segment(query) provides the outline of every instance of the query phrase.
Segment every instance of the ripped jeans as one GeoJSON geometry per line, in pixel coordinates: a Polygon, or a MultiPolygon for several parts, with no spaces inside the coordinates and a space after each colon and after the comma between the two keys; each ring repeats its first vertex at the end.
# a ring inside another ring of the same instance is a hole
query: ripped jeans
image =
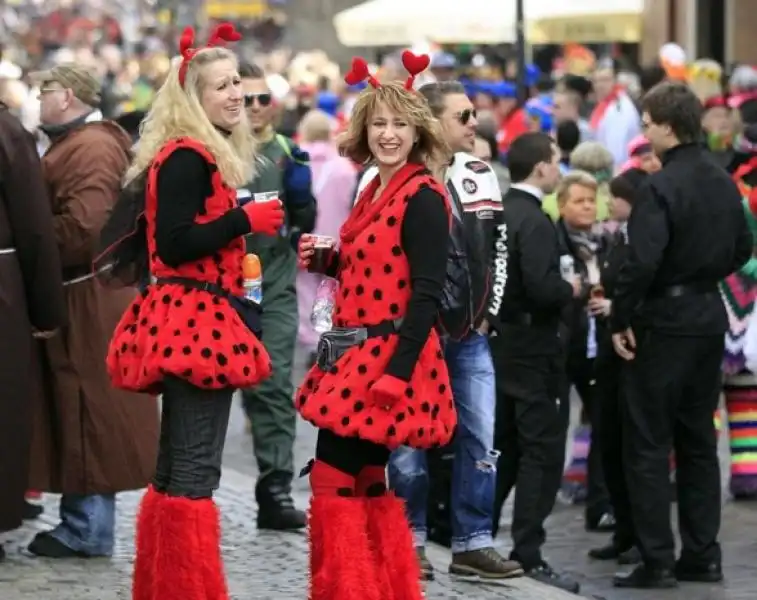
{"type": "MultiPolygon", "coordinates": [[[[448,341],[445,350],[445,358],[448,366],[458,418],[458,425],[455,437],[455,458],[453,464],[451,497],[452,529],[452,553],[476,550],[492,546],[492,525],[498,451],[493,450],[495,410],[495,375],[487,338],[477,333],[472,333],[460,341],[448,341]]],[[[406,502],[408,515],[414,534],[416,546],[424,546],[426,542],[426,512],[429,482],[425,452],[402,446],[392,454],[389,464],[389,485],[406,502]]]]}

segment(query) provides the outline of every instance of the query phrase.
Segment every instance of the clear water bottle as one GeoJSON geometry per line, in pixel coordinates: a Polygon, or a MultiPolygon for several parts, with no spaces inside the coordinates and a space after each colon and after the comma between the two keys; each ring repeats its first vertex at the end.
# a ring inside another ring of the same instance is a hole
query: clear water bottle
{"type": "Polygon", "coordinates": [[[320,334],[330,331],[333,326],[332,316],[334,309],[336,296],[338,289],[338,283],[336,279],[325,277],[319,285],[311,313],[311,323],[315,331],[320,334]]]}

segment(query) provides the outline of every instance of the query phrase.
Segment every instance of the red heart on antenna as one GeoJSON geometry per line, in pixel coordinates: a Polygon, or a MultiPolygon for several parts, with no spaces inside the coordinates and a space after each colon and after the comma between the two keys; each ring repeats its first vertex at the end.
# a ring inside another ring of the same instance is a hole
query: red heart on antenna
{"type": "Polygon", "coordinates": [[[367,62],[361,57],[353,57],[350,71],[345,76],[345,82],[349,85],[355,85],[365,80],[369,75],[367,62]]]}
{"type": "Polygon", "coordinates": [[[430,58],[427,54],[420,55],[416,55],[408,49],[402,52],[402,63],[406,70],[413,76],[418,74],[427,69],[430,63],[430,58]]]}

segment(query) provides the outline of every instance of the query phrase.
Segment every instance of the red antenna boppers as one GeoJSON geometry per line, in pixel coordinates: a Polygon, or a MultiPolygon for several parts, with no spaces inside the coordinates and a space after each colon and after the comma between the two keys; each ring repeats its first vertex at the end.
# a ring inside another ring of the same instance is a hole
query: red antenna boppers
{"type": "Polygon", "coordinates": [[[213,29],[204,47],[198,48],[194,48],[195,38],[195,30],[191,27],[185,28],[180,39],[179,48],[182,59],[178,74],[180,85],[184,86],[187,70],[191,61],[198,52],[204,48],[215,47],[224,47],[227,43],[242,40],[241,34],[235,30],[233,24],[229,23],[221,23],[213,29]]]}

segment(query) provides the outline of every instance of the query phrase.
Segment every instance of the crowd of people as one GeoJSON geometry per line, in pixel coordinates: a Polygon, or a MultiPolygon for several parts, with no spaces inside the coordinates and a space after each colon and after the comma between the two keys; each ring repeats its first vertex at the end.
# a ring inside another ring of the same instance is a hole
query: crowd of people
{"type": "Polygon", "coordinates": [[[239,58],[231,47],[241,35],[225,23],[202,39],[189,28],[145,107],[117,123],[103,114],[112,85],[88,64],[66,61],[27,76],[40,102],[38,130],[1,105],[0,275],[8,309],[0,315],[3,331],[0,415],[0,530],[9,531],[40,512],[24,498],[30,489],[61,494],[59,526],[32,539],[28,551],[45,558],[108,556],[113,553],[117,492],[147,487],[137,519],[133,598],[228,598],[222,566],[219,513],[214,503],[233,394],[240,389],[259,471],[256,490],[258,528],[279,531],[310,529],[311,599],[421,599],[421,583],[436,576],[424,548],[442,528],[448,530],[451,575],[480,583],[523,576],[576,593],[580,584],[544,560],[545,524],[557,498],[584,505],[587,530],[613,533],[609,544],[588,550],[590,557],[635,566],[613,580],[618,587],[665,588],[683,581],[718,582],[723,576],[719,543],[720,483],[716,445],[720,395],[724,394],[731,447],[731,493],[739,501],[757,498],[757,467],[753,462],[757,386],[748,341],[755,294],[754,241],[757,169],[757,70],[743,65],[726,77],[713,61],[697,61],[684,76],[662,64],[646,70],[639,96],[621,83],[613,62],[599,62],[588,77],[574,74],[532,84],[525,104],[508,82],[470,81],[421,54],[401,53],[404,74],[376,74],[364,59],[354,58],[342,91],[294,90],[296,104],[284,105],[268,72],[239,58]],[[292,501],[297,413],[319,429],[314,459],[306,468],[313,492],[308,515],[292,501]],[[322,281],[332,281],[332,328],[318,335],[309,316],[322,281]],[[247,299],[243,264],[249,253],[262,263],[262,302],[247,299]],[[514,493],[511,552],[505,557],[496,542],[503,504],[514,493]],[[565,460],[572,387],[582,402],[582,416],[565,460]],[[676,561],[668,508],[676,493],[683,550],[676,561]],[[297,340],[313,358],[302,382],[292,380],[297,340]]]}

